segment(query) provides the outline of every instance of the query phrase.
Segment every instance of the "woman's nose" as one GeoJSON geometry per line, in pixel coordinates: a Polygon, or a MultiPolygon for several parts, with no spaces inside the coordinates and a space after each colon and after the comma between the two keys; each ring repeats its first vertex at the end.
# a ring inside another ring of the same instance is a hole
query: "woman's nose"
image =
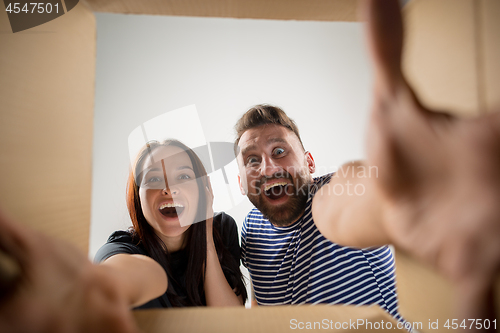
{"type": "Polygon", "coordinates": [[[177,188],[171,187],[169,185],[165,177],[165,186],[162,190],[162,194],[165,195],[173,195],[178,194],[178,192],[177,188]]]}
{"type": "Polygon", "coordinates": [[[165,195],[174,195],[178,194],[178,190],[173,188],[169,188],[168,186],[163,189],[162,190],[162,194],[165,195]]]}

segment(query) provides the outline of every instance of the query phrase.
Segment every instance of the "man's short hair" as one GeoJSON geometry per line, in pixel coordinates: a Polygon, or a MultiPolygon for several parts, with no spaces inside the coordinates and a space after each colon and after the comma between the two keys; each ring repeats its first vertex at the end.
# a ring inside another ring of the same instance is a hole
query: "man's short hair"
{"type": "Polygon", "coordinates": [[[238,155],[238,144],[241,137],[245,131],[264,125],[271,124],[280,125],[292,131],[297,137],[303,148],[304,148],[302,141],[300,137],[298,128],[295,122],[280,108],[276,106],[265,104],[260,104],[254,106],[244,113],[242,117],[238,121],[235,126],[236,136],[235,144],[234,145],[235,155],[238,155]]]}

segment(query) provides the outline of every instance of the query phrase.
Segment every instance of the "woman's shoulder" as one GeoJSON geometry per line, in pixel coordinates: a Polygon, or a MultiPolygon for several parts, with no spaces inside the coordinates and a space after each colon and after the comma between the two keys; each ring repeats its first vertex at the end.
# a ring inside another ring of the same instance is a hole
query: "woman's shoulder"
{"type": "Polygon", "coordinates": [[[224,212],[216,212],[214,215],[214,227],[218,229],[220,231],[224,231],[237,230],[237,226],[235,221],[231,216],[224,212]]]}
{"type": "Polygon", "coordinates": [[[230,248],[230,251],[235,253],[238,252],[239,254],[239,243],[238,228],[236,223],[234,219],[229,215],[224,212],[219,212],[214,215],[214,230],[217,230],[223,243],[226,247],[230,248]]]}
{"type": "Polygon", "coordinates": [[[127,231],[121,230],[113,232],[109,237],[108,236],[107,243],[114,243],[119,242],[132,243],[133,241],[133,234],[129,231],[127,231]]]}
{"type": "Polygon", "coordinates": [[[94,262],[101,262],[116,254],[122,254],[120,253],[131,254],[141,254],[146,255],[146,253],[141,245],[139,240],[137,236],[133,233],[129,231],[115,231],[109,236],[107,241],[97,252],[94,258],[94,262]]]}

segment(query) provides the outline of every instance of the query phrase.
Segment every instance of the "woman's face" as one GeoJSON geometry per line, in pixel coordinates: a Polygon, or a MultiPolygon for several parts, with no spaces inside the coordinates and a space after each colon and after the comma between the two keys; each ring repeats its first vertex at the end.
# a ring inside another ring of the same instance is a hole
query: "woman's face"
{"type": "Polygon", "coordinates": [[[197,214],[199,199],[199,191],[192,163],[187,153],[181,148],[174,146],[162,146],[155,149],[145,160],[142,170],[142,175],[139,175],[140,183],[139,196],[143,213],[147,221],[154,229],[157,235],[166,243],[172,243],[173,240],[182,241],[184,232],[194,223],[197,214]]]}

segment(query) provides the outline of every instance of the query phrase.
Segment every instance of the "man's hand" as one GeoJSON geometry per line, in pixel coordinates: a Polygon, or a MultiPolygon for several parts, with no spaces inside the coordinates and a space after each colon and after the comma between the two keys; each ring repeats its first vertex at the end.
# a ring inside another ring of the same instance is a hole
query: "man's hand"
{"type": "Polygon", "coordinates": [[[378,166],[379,175],[374,184],[384,201],[384,227],[392,242],[398,247],[433,266],[439,271],[452,280],[457,288],[459,313],[464,318],[493,318],[493,290],[494,280],[500,268],[500,112],[471,119],[460,119],[423,107],[405,80],[401,71],[401,56],[403,36],[399,2],[395,0],[369,0],[366,7],[368,36],[371,54],[375,68],[375,94],[368,135],[368,164],[378,166]]]}
{"type": "Polygon", "coordinates": [[[15,261],[20,269],[17,277],[11,282],[5,279],[0,282],[0,332],[25,332],[29,333],[44,332],[107,332],[138,332],[134,322],[126,300],[114,281],[106,272],[105,268],[90,263],[84,254],[68,244],[46,237],[0,215],[0,250],[15,261]]]}

